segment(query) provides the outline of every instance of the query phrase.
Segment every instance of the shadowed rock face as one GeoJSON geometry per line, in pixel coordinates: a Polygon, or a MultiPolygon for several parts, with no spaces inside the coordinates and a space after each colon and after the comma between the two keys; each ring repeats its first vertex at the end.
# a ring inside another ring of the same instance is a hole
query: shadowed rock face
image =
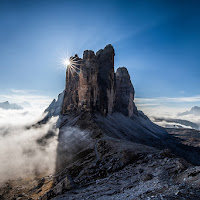
{"type": "Polygon", "coordinates": [[[116,109],[117,111],[122,113],[127,116],[131,117],[133,115],[134,109],[134,102],[133,104],[134,96],[134,89],[132,84],[130,78],[128,71],[125,67],[120,67],[122,68],[118,68],[116,72],[116,109]]]}
{"type": "Polygon", "coordinates": [[[102,114],[106,115],[107,113],[111,114],[112,113],[114,109],[115,93],[115,82],[114,63],[114,55],[115,55],[113,47],[111,45],[107,45],[104,49],[105,50],[99,50],[96,55],[98,68],[99,70],[98,76],[99,94],[99,107],[102,114]]]}
{"type": "Polygon", "coordinates": [[[134,89],[130,79],[129,73],[125,67],[118,69],[116,73],[114,71],[114,56],[115,54],[112,45],[108,45],[103,49],[99,50],[96,54],[93,51],[89,50],[84,51],[83,56],[83,60],[76,55],[70,58],[72,64],[67,68],[66,77],[66,86],[64,99],[62,112],[63,114],[75,112],[80,113],[81,111],[98,112],[105,116],[114,112],[120,112],[127,116],[131,117],[133,113],[137,114],[137,110],[133,102],[134,98],[134,89]]]}

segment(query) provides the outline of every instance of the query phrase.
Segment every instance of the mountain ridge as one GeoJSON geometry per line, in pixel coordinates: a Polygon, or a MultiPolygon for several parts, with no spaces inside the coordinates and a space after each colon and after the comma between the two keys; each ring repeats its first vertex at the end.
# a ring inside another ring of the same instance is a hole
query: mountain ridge
{"type": "Polygon", "coordinates": [[[179,116],[190,115],[188,114],[200,115],[200,107],[196,106],[192,107],[189,111],[187,111],[180,113],[176,114],[179,116]]]}
{"type": "Polygon", "coordinates": [[[18,110],[23,109],[23,107],[15,103],[10,103],[7,101],[3,102],[0,102],[0,108],[7,110],[11,109],[12,110],[18,110]]]}

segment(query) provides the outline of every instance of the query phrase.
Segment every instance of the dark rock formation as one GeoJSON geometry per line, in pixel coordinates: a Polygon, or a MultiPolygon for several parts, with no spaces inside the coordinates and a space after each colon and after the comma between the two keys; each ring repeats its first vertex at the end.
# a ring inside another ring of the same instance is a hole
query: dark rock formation
{"type": "Polygon", "coordinates": [[[114,55],[115,55],[113,47],[111,45],[107,45],[104,49],[105,50],[99,50],[96,54],[97,63],[98,69],[98,76],[99,96],[99,108],[102,114],[106,115],[107,113],[111,114],[112,113],[114,109],[115,93],[115,82],[114,63],[114,55]]]}
{"type": "Polygon", "coordinates": [[[57,116],[61,114],[63,101],[64,95],[64,91],[58,95],[58,99],[56,101],[55,98],[44,112],[47,113],[46,118],[48,119],[53,116],[57,116]]]}
{"type": "Polygon", "coordinates": [[[118,68],[116,72],[116,109],[117,111],[122,113],[127,116],[131,117],[132,116],[134,111],[137,111],[133,108],[135,107],[133,100],[134,100],[134,89],[132,84],[130,78],[128,71],[125,67],[121,67],[123,68],[118,68]]]}
{"type": "Polygon", "coordinates": [[[85,111],[93,112],[96,111],[100,112],[101,114],[105,116],[114,112],[120,112],[127,116],[131,117],[134,113],[138,113],[133,101],[134,99],[134,89],[130,79],[129,73],[125,67],[119,68],[115,75],[114,68],[114,56],[115,54],[112,45],[108,45],[103,49],[99,50],[96,54],[93,51],[89,50],[84,51],[83,56],[83,60],[76,55],[70,58],[71,64],[68,66],[66,74],[66,86],[64,99],[62,112],[64,114],[85,111]]]}

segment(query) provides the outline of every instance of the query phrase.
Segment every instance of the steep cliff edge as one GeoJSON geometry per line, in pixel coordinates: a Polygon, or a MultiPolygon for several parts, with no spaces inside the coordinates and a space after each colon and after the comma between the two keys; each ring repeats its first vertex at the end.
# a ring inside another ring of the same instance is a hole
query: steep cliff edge
{"type": "Polygon", "coordinates": [[[96,54],[93,51],[89,50],[84,51],[83,56],[83,60],[76,55],[70,58],[70,63],[67,68],[66,77],[66,84],[65,93],[62,112],[64,114],[75,113],[73,112],[79,113],[83,111],[86,112],[88,111],[93,113],[96,112],[100,112],[104,116],[111,114],[115,112],[121,112],[125,115],[130,117],[134,114],[137,114],[137,110],[133,102],[134,98],[134,89],[130,79],[129,73],[125,67],[119,68],[115,74],[114,69],[114,58],[115,54],[112,45],[108,45],[103,49],[99,50],[96,54]]]}

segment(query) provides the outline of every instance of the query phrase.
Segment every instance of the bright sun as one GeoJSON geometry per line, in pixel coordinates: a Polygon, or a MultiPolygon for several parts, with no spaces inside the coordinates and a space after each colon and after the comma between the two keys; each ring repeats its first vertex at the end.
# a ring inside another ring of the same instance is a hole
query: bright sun
{"type": "Polygon", "coordinates": [[[63,62],[64,65],[66,66],[70,65],[70,63],[69,59],[64,59],[63,62]]]}

